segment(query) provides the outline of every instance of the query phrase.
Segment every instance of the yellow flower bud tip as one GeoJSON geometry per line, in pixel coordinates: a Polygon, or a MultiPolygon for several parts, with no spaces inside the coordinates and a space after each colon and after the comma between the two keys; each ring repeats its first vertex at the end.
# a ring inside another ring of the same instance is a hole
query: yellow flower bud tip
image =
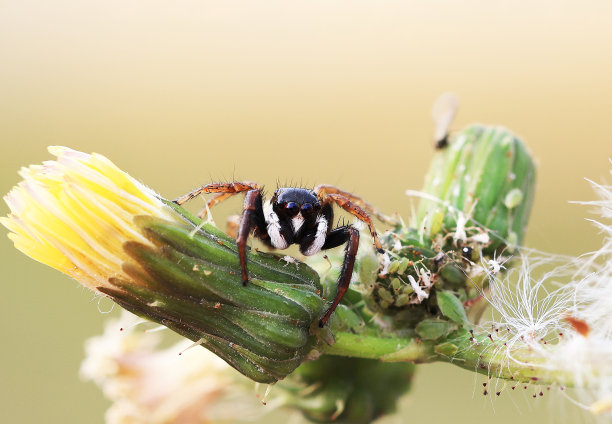
{"type": "Polygon", "coordinates": [[[58,159],[20,169],[19,175],[24,179],[3,198],[11,210],[7,217],[1,217],[0,222],[10,231],[9,236],[17,249],[36,260],[59,270],[71,276],[87,287],[108,286],[107,280],[111,277],[127,278],[121,267],[128,257],[122,246],[127,240],[150,244],[133,223],[133,218],[138,215],[149,215],[175,220],[158,195],[121,170],[105,157],[98,154],[88,154],[59,146],[51,146],[48,150],[58,159]]]}

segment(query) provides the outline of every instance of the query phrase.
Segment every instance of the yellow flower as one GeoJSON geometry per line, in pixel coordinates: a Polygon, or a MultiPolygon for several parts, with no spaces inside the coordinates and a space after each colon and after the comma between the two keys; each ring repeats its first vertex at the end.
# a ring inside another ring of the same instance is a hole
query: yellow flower
{"type": "Polygon", "coordinates": [[[133,218],[138,215],[150,215],[171,220],[175,220],[158,195],[115,166],[111,161],[99,154],[86,154],[64,147],[53,146],[48,149],[58,160],[45,162],[41,165],[33,165],[20,171],[23,180],[4,197],[11,210],[10,216],[0,218],[0,222],[11,231],[9,235],[17,249],[36,260],[64,272],[88,287],[107,286],[109,277],[126,277],[121,266],[129,258],[122,246],[127,241],[136,241],[146,244],[150,244],[133,224],[133,218]]]}
{"type": "Polygon", "coordinates": [[[8,235],[23,253],[71,276],[84,285],[111,298],[124,308],[146,319],[157,322],[206,347],[244,374],[259,382],[271,383],[283,378],[301,364],[316,340],[309,327],[320,318],[323,301],[319,296],[318,275],[306,267],[289,271],[273,256],[248,253],[251,283],[245,288],[240,278],[237,250],[234,240],[211,225],[204,224],[179,206],[162,198],[119,169],[106,158],[97,154],[87,154],[60,147],[49,149],[58,159],[21,169],[22,181],[4,198],[12,212],[0,222],[12,232],[8,235]]]}

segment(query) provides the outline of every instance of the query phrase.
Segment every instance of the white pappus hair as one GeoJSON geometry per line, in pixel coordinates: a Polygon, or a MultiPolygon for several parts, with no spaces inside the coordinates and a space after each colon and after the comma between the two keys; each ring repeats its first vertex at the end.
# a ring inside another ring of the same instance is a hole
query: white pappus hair
{"type": "Polygon", "coordinates": [[[612,186],[590,182],[600,199],[588,202],[574,202],[594,207],[600,218],[592,221],[603,235],[603,246],[599,250],[576,257],[554,255],[524,248],[512,260],[515,264],[505,273],[498,273],[502,264],[482,259],[481,266],[489,279],[490,291],[484,294],[493,309],[492,320],[482,326],[500,329],[498,336],[504,343],[495,343],[496,353],[506,356],[508,367],[519,361],[512,355],[517,349],[527,347],[536,359],[530,366],[539,367],[545,372],[569,374],[576,390],[572,392],[571,401],[596,415],[608,417],[612,416],[612,221],[612,186]]]}

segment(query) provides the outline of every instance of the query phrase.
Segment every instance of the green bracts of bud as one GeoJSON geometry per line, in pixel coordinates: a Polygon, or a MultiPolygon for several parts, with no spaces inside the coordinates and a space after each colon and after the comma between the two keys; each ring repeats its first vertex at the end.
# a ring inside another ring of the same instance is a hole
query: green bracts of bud
{"type": "Polygon", "coordinates": [[[385,363],[377,360],[341,357],[326,355],[317,360],[306,363],[279,386],[286,394],[286,403],[301,411],[305,417],[314,422],[328,422],[358,424],[371,422],[379,416],[393,412],[398,399],[409,390],[415,366],[409,363],[385,363]]]}
{"type": "Polygon", "coordinates": [[[313,333],[325,302],[321,299],[318,274],[305,265],[287,267],[276,257],[268,254],[248,252],[249,285],[242,286],[237,249],[234,240],[207,224],[193,234],[195,219],[179,207],[172,206],[185,219],[185,224],[148,216],[136,217],[135,224],[151,243],[147,244],[133,241],[125,243],[124,249],[133,261],[124,264],[123,269],[132,281],[110,278],[111,288],[103,287],[98,289],[112,298],[124,308],[142,317],[162,324],[212,351],[247,377],[262,383],[272,383],[283,378],[298,367],[311,349],[315,339],[313,333]]]}
{"type": "Polygon", "coordinates": [[[535,166],[530,154],[521,140],[505,128],[473,125],[453,136],[449,146],[437,154],[425,179],[423,191],[438,199],[443,203],[438,203],[428,199],[421,199],[417,214],[419,223],[424,230],[424,238],[429,240],[439,233],[445,234],[454,233],[455,237],[461,238],[464,230],[474,226],[481,225],[488,229],[492,243],[482,251],[487,254],[504,245],[521,245],[533,201],[535,178],[535,166]]]}

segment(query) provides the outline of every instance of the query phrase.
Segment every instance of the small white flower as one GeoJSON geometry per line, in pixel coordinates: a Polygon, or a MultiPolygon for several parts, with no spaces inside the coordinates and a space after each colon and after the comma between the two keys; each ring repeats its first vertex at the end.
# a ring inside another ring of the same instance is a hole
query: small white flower
{"type": "Polygon", "coordinates": [[[422,281],[425,288],[429,288],[433,285],[433,281],[431,279],[431,271],[421,267],[416,270],[418,275],[420,276],[420,281],[422,281]]]}
{"type": "Polygon", "coordinates": [[[382,268],[379,274],[381,276],[387,275],[388,274],[388,270],[391,263],[391,262],[388,252],[387,254],[386,250],[384,254],[379,254],[379,257],[382,257],[382,261],[381,264],[382,268]]]}
{"type": "Polygon", "coordinates": [[[399,238],[396,238],[394,242],[392,250],[397,251],[401,251],[403,247],[399,238]]]}
{"type": "Polygon", "coordinates": [[[192,342],[185,340],[165,349],[160,348],[162,334],[135,330],[133,324],[138,318],[124,311],[120,319],[108,321],[103,335],[89,339],[86,343],[87,356],[81,366],[82,378],[93,380],[113,403],[106,415],[106,423],[111,424],[193,424],[219,422],[240,422],[257,420],[272,409],[269,405],[264,407],[257,399],[251,382],[234,371],[229,365],[206,349],[198,348],[186,350],[192,342]]]}
{"type": "Polygon", "coordinates": [[[412,288],[416,294],[417,295],[417,299],[419,303],[423,300],[428,298],[429,297],[429,293],[425,292],[419,285],[412,275],[408,274],[408,279],[412,288]]]}
{"type": "Polygon", "coordinates": [[[458,211],[456,222],[456,228],[455,232],[453,236],[453,241],[456,246],[458,242],[465,242],[467,238],[466,230],[465,227],[469,217],[468,217],[460,211],[458,211]]]}

